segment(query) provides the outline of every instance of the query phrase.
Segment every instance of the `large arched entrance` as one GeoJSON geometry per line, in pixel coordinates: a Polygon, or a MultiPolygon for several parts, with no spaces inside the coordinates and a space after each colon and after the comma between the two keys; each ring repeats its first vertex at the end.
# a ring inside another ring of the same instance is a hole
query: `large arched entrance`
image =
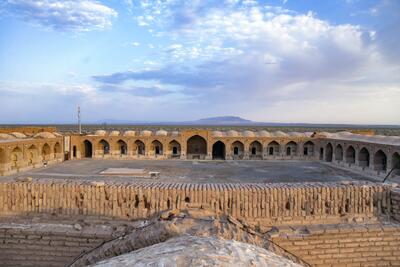
{"type": "Polygon", "coordinates": [[[203,159],[206,157],[207,153],[207,144],[206,140],[202,137],[198,135],[195,135],[188,139],[187,144],[187,155],[188,159],[203,159]]]}
{"type": "Polygon", "coordinates": [[[84,154],[85,158],[92,158],[93,150],[92,143],[90,141],[86,140],[84,142],[84,152],[85,152],[84,154]]]}
{"type": "Polygon", "coordinates": [[[226,149],[225,148],[225,144],[223,142],[219,141],[218,141],[214,143],[212,149],[212,155],[213,159],[225,159],[225,153],[226,149]]]}

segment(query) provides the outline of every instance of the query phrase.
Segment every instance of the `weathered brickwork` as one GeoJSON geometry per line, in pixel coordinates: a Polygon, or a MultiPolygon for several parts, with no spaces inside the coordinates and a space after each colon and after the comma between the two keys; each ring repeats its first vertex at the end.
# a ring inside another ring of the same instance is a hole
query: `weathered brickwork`
{"type": "Polygon", "coordinates": [[[391,199],[392,213],[392,217],[396,220],[400,222],[400,188],[396,188],[391,191],[391,199]]]}
{"type": "Polygon", "coordinates": [[[180,209],[186,207],[200,207],[230,215],[236,218],[244,218],[250,222],[265,225],[287,225],[346,222],[355,220],[359,222],[376,218],[389,213],[391,209],[390,194],[390,188],[381,184],[364,183],[344,184],[331,183],[293,184],[194,184],[176,183],[146,182],[131,184],[90,184],[82,182],[71,183],[55,182],[50,183],[42,182],[0,182],[0,215],[17,215],[33,213],[45,213],[65,215],[79,215],[104,216],[122,219],[139,219],[148,217],[158,212],[171,209],[180,209]]]}
{"type": "Polygon", "coordinates": [[[340,225],[310,226],[304,231],[308,234],[280,234],[272,239],[275,243],[303,260],[312,266],[338,266],[400,266],[400,225],[396,224],[388,224],[352,225],[349,224],[345,225],[340,225]]]}
{"type": "Polygon", "coordinates": [[[100,229],[96,231],[94,228],[82,231],[78,231],[72,228],[64,227],[52,228],[51,223],[44,227],[32,227],[32,225],[12,225],[0,226],[0,258],[1,266],[65,266],[84,251],[88,251],[99,245],[104,241],[112,239],[111,233],[100,229]]]}

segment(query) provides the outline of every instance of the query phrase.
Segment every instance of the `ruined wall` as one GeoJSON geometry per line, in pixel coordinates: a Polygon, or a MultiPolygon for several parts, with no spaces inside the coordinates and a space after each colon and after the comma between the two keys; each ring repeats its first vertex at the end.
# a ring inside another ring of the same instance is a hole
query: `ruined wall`
{"type": "Polygon", "coordinates": [[[15,224],[11,225],[1,225],[0,226],[0,266],[65,266],[84,251],[88,251],[101,244],[103,241],[112,239],[111,233],[103,228],[101,229],[91,228],[78,231],[66,225],[62,226],[58,225],[54,227],[50,224],[46,224],[45,227],[15,224]]]}
{"type": "Polygon", "coordinates": [[[120,219],[138,219],[148,217],[160,211],[190,207],[200,207],[231,215],[236,218],[244,218],[249,222],[265,225],[287,225],[347,222],[354,220],[358,222],[367,221],[389,213],[391,209],[390,194],[390,188],[380,184],[363,183],[345,184],[330,183],[274,184],[198,184],[145,182],[125,185],[121,184],[106,184],[78,182],[71,183],[55,182],[0,182],[0,216],[9,216],[33,213],[46,213],[64,215],[84,215],[113,217],[120,219]]]}
{"type": "Polygon", "coordinates": [[[348,266],[400,266],[400,224],[371,224],[361,225],[349,224],[347,225],[329,225],[309,226],[302,230],[303,234],[293,233],[282,233],[271,239],[277,244],[286,250],[300,258],[312,266],[335,266],[339,267],[348,266]]]}
{"type": "Polygon", "coordinates": [[[396,220],[400,222],[400,188],[396,188],[391,191],[391,199],[392,213],[392,217],[396,220]]]}

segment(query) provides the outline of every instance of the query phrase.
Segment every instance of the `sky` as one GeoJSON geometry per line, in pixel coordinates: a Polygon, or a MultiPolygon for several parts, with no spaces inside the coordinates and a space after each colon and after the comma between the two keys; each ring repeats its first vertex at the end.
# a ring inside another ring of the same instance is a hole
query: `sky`
{"type": "Polygon", "coordinates": [[[81,107],[83,123],[110,120],[149,121],[186,121],[209,117],[231,115],[262,122],[380,124],[400,125],[400,0],[277,0],[271,1],[241,0],[193,0],[189,1],[171,0],[97,0],[0,0],[0,123],[70,123],[76,121],[77,106],[81,107]]]}

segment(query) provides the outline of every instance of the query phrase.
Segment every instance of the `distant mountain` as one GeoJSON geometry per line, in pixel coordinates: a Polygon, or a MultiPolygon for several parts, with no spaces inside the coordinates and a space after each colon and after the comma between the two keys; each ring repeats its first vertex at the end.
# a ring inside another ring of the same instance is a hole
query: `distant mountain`
{"type": "Polygon", "coordinates": [[[192,122],[190,123],[199,124],[204,124],[227,125],[246,124],[254,124],[255,122],[235,116],[221,116],[217,117],[212,117],[201,119],[192,122]]]}

